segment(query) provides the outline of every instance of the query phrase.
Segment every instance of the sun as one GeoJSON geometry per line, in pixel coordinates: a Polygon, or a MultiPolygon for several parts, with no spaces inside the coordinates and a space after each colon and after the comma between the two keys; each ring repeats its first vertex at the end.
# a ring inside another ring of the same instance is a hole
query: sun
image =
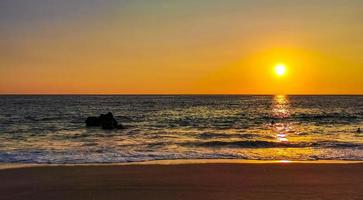
{"type": "Polygon", "coordinates": [[[285,65],[280,63],[281,64],[277,64],[275,67],[275,72],[277,76],[284,76],[286,73],[286,67],[285,65]]]}

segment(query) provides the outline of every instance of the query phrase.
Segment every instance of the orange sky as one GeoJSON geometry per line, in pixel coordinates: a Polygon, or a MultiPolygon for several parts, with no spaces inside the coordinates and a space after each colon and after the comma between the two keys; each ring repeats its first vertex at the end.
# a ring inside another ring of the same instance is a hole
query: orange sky
{"type": "Polygon", "coordinates": [[[347,1],[329,0],[323,1],[275,0],[248,1],[226,0],[171,1],[161,0],[120,1],[112,0],[106,2],[81,0],[76,2],[64,1],[38,1],[30,3],[16,0],[0,2],[0,93],[7,94],[33,93],[58,94],[240,94],[363,94],[363,25],[363,2],[355,0],[347,1]],[[289,68],[285,77],[277,77],[272,69],[276,63],[283,63],[289,68]]]}

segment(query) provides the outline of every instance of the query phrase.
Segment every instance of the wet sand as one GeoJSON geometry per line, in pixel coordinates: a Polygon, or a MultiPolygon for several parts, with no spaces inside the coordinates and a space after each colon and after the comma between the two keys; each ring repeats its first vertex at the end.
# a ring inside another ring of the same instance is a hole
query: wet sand
{"type": "Polygon", "coordinates": [[[35,166],[16,168],[0,169],[0,199],[8,200],[13,199],[49,199],[53,200],[62,199],[131,199],[135,200],[162,199],[221,199],[225,200],[234,199],[321,199],[363,199],[363,163],[349,163],[342,164],[332,163],[264,163],[260,164],[248,163],[207,163],[203,164],[183,164],[161,165],[157,164],[139,165],[90,165],[68,166],[35,166]]]}

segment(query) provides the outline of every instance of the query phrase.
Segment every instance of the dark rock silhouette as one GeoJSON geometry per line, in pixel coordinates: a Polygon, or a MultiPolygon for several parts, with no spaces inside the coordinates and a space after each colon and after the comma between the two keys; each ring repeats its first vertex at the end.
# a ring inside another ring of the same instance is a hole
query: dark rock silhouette
{"type": "Polygon", "coordinates": [[[107,130],[116,129],[123,129],[124,127],[123,125],[119,124],[118,123],[113,116],[114,115],[110,112],[106,114],[102,114],[98,117],[88,117],[86,120],[86,126],[91,127],[100,126],[104,129],[109,129],[107,130]]]}
{"type": "Polygon", "coordinates": [[[358,127],[357,133],[361,133],[361,129],[359,128],[358,127]]]}
{"type": "Polygon", "coordinates": [[[99,117],[101,125],[103,129],[116,129],[118,125],[117,121],[114,119],[113,114],[109,112],[110,113],[105,114],[104,116],[102,113],[100,117],[99,117]]]}
{"type": "Polygon", "coordinates": [[[100,121],[98,117],[88,117],[86,120],[86,126],[92,127],[96,126],[100,126],[100,124],[101,126],[100,121]]]}

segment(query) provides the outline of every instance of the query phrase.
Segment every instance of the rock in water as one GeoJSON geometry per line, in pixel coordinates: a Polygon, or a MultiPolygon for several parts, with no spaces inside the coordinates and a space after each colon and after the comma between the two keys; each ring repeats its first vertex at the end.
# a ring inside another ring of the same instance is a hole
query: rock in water
{"type": "Polygon", "coordinates": [[[118,123],[113,116],[114,115],[110,112],[106,114],[102,114],[98,117],[88,117],[86,120],[86,126],[91,127],[97,126],[101,126],[104,129],[122,129],[125,127],[121,124],[118,124],[118,123]]]}
{"type": "Polygon", "coordinates": [[[103,114],[99,117],[101,125],[103,129],[116,129],[118,127],[118,123],[117,122],[114,118],[112,113],[110,112],[104,115],[103,114]]]}
{"type": "Polygon", "coordinates": [[[100,122],[99,118],[97,117],[88,117],[86,120],[86,126],[90,127],[99,126],[101,125],[100,122]]]}

